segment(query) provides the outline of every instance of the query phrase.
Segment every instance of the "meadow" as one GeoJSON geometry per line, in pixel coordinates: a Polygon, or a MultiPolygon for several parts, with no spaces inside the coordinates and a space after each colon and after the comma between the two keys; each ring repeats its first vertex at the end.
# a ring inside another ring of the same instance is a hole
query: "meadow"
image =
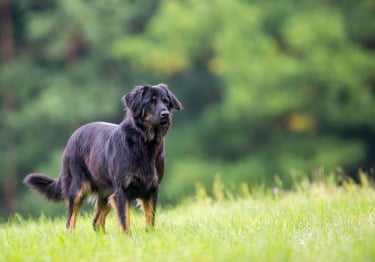
{"type": "Polygon", "coordinates": [[[174,207],[159,207],[155,229],[145,233],[145,224],[142,214],[134,208],[131,213],[131,235],[120,235],[113,212],[108,217],[106,234],[92,231],[91,222],[92,213],[85,213],[79,216],[75,232],[70,234],[65,231],[65,217],[52,218],[42,214],[39,218],[28,218],[17,216],[0,224],[0,261],[224,261],[375,261],[375,191],[369,184],[360,186],[353,183],[346,183],[339,187],[325,183],[302,183],[292,191],[286,191],[279,188],[253,190],[243,187],[238,194],[226,191],[223,187],[216,185],[211,195],[203,188],[198,186],[196,195],[174,207]]]}

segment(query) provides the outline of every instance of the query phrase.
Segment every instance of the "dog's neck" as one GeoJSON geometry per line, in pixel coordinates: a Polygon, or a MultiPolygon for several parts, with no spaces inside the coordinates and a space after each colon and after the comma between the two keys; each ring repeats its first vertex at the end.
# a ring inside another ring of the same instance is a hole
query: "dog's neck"
{"type": "Polygon", "coordinates": [[[156,126],[145,123],[141,118],[141,117],[134,118],[132,114],[128,113],[123,121],[120,125],[121,126],[126,130],[131,129],[133,130],[129,130],[129,131],[138,133],[143,141],[147,143],[152,142],[160,143],[169,130],[169,128],[170,124],[168,124],[160,126],[156,126]]]}

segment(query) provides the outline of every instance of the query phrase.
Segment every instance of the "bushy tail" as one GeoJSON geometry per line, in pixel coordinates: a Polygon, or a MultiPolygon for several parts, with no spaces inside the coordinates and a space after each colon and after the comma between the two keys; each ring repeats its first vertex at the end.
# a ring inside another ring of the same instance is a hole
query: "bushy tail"
{"type": "Polygon", "coordinates": [[[23,181],[26,185],[41,194],[49,200],[57,202],[62,201],[63,199],[61,187],[58,179],[54,180],[42,174],[38,173],[34,173],[27,175],[23,181]]]}

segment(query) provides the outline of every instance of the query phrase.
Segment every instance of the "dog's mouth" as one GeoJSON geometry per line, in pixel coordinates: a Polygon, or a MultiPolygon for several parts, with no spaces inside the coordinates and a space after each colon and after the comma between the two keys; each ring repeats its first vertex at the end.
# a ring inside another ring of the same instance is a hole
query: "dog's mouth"
{"type": "Polygon", "coordinates": [[[170,123],[170,121],[169,117],[163,117],[165,118],[161,118],[159,122],[160,122],[161,125],[164,125],[170,123]]]}
{"type": "Polygon", "coordinates": [[[161,119],[158,121],[151,122],[152,125],[157,126],[165,126],[169,125],[170,121],[169,119],[161,119]]]}
{"type": "Polygon", "coordinates": [[[156,126],[164,126],[169,124],[170,122],[170,121],[169,117],[165,117],[167,118],[154,119],[150,118],[145,118],[146,122],[149,122],[151,125],[156,126]]]}

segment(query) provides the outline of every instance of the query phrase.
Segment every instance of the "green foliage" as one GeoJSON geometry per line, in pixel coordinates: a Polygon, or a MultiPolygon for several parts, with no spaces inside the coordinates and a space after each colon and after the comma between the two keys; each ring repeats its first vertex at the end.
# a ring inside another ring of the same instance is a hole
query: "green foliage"
{"type": "MultiPolygon", "coordinates": [[[[273,186],[277,176],[286,188],[323,167],[330,172],[338,167],[353,175],[361,168],[369,169],[374,166],[375,106],[374,5],[372,0],[346,1],[227,1],[223,0],[203,1],[194,0],[180,1],[127,1],[109,0],[105,1],[60,0],[56,1],[12,1],[15,55],[10,62],[0,57],[0,116],[2,120],[0,127],[0,185],[14,178],[19,184],[25,174],[35,171],[44,171],[55,178],[59,171],[59,156],[71,132],[84,123],[97,120],[119,122],[123,114],[120,97],[137,84],[166,82],[185,105],[185,110],[176,114],[173,129],[167,140],[167,172],[162,187],[162,199],[174,202],[193,192],[197,182],[204,186],[210,185],[219,173],[223,183],[237,187],[242,184],[273,186]]],[[[20,199],[28,198],[29,194],[18,194],[20,199]]]]}

